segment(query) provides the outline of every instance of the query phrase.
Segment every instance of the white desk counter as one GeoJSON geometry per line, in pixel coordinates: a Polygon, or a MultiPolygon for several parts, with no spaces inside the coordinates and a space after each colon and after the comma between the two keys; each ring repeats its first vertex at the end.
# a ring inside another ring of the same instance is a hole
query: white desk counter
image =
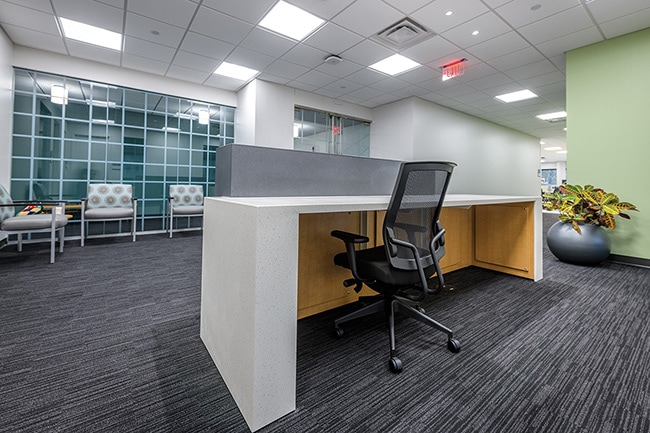
{"type": "MultiPolygon", "coordinates": [[[[387,208],[390,196],[329,196],[325,197],[205,197],[202,272],[201,316],[201,337],[252,432],[295,410],[296,405],[296,367],[298,248],[299,214],[383,210],[387,208]]],[[[542,278],[541,196],[511,196],[447,194],[444,207],[455,207],[530,202],[534,203],[534,281],[542,278]]]]}

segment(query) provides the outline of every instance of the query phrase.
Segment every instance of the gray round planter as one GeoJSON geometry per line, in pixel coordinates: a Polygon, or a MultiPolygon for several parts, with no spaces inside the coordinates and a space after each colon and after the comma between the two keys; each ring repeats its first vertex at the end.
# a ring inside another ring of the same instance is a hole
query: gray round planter
{"type": "Polygon", "coordinates": [[[566,223],[558,221],[548,230],[547,237],[547,243],[550,250],[559,260],[570,263],[582,265],[597,265],[604,261],[609,256],[611,248],[611,242],[608,236],[601,227],[591,224],[580,225],[582,234],[575,231],[570,223],[566,223]]]}

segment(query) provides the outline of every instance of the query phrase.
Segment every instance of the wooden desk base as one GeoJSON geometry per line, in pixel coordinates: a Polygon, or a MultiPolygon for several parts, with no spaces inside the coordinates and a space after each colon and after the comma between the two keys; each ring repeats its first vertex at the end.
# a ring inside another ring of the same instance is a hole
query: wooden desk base
{"type": "MultiPolygon", "coordinates": [[[[446,254],[441,261],[442,271],[446,273],[473,265],[534,280],[534,202],[462,207],[447,207],[443,209],[440,220],[446,231],[446,254]]],[[[381,229],[385,212],[381,211],[301,214],[299,218],[298,297],[298,319],[354,302],[361,296],[375,294],[365,286],[360,294],[343,286],[342,282],[351,277],[349,270],[333,265],[334,254],[344,251],[341,241],[330,236],[330,232],[335,229],[366,234],[371,238],[369,246],[382,245],[381,229]]]]}

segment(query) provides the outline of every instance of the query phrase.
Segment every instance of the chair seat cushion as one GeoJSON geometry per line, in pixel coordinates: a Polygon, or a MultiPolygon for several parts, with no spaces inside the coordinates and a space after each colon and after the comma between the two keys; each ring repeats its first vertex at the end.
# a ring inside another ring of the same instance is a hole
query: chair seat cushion
{"type": "MultiPolygon", "coordinates": [[[[12,217],[1,222],[0,230],[5,231],[25,231],[47,229],[51,227],[52,219],[52,214],[33,214],[31,215],[12,217]]],[[[66,225],[68,222],[66,215],[57,215],[55,224],[56,228],[60,228],[66,225]]]]}
{"type": "Polygon", "coordinates": [[[200,205],[188,205],[184,206],[183,205],[179,206],[174,206],[173,211],[174,215],[197,215],[203,213],[204,206],[200,205]]]}
{"type": "Polygon", "coordinates": [[[84,219],[121,219],[132,218],[133,214],[133,208],[121,208],[118,207],[114,208],[101,208],[87,209],[84,214],[84,219]]]}
{"type": "MultiPolygon", "coordinates": [[[[384,246],[381,246],[357,251],[356,258],[357,271],[360,277],[367,279],[373,279],[378,280],[390,285],[401,286],[406,286],[416,284],[420,282],[420,278],[417,271],[407,271],[397,269],[391,266],[386,257],[386,251],[384,246]]],[[[349,263],[347,253],[338,253],[334,258],[335,264],[349,269],[349,263]]],[[[435,266],[430,266],[424,269],[426,278],[428,278],[435,274],[435,266]]]]}

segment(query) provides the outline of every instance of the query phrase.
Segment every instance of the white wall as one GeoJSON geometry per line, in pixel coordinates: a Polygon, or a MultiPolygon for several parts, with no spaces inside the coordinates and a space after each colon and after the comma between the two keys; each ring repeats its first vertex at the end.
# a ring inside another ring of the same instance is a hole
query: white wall
{"type": "Polygon", "coordinates": [[[539,168],[540,154],[538,139],[417,98],[411,98],[378,108],[374,112],[371,140],[372,156],[392,159],[415,160],[442,160],[456,162],[458,165],[454,172],[449,191],[453,193],[503,194],[518,195],[540,195],[540,183],[537,173],[539,168]]]}
{"type": "Polygon", "coordinates": [[[12,146],[13,108],[13,71],[12,67],[13,45],[3,30],[0,29],[0,156],[0,184],[4,185],[7,189],[10,189],[10,178],[12,146]]]}
{"type": "Polygon", "coordinates": [[[237,106],[237,96],[235,92],[223,90],[216,88],[151,74],[144,73],[109,65],[56,54],[19,46],[15,46],[14,50],[13,65],[18,67],[110,84],[181,97],[188,99],[232,106],[237,106]]]}
{"type": "Polygon", "coordinates": [[[365,120],[371,120],[371,110],[367,108],[321,96],[273,83],[258,80],[254,80],[238,92],[236,128],[235,133],[237,143],[279,148],[293,149],[293,137],[294,107],[299,106],[365,120]]]}

